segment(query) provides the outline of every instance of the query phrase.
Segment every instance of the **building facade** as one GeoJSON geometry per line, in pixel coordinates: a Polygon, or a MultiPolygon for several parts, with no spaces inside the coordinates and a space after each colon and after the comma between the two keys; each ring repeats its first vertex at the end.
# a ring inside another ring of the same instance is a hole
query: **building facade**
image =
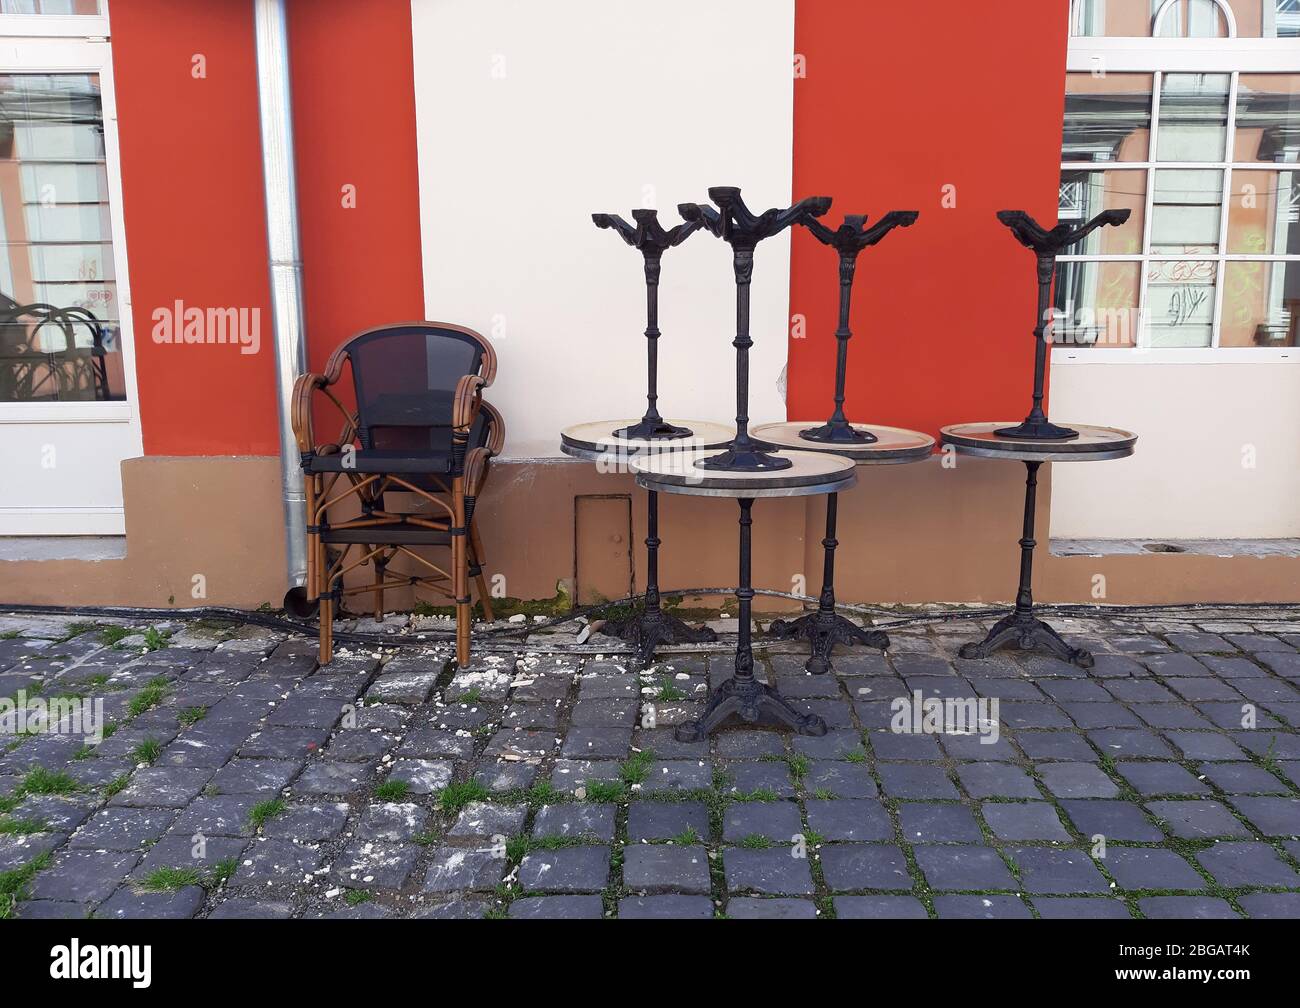
{"type": "MultiPolygon", "coordinates": [[[[1024,209],[1040,220],[1083,220],[1108,207],[1133,213],[1059,264],[1049,400],[1055,419],[1116,425],[1140,433],[1137,455],[1111,463],[1056,467],[1040,488],[1038,595],[1044,602],[1300,601],[1300,332],[1300,4],[1295,0],[1010,0],[997,4],[845,4],[822,0],[563,0],[289,0],[289,36],[308,364],[314,371],[349,334],[384,322],[426,317],[473,327],[494,341],[501,371],[488,396],[505,414],[509,437],[478,511],[496,589],[518,599],[622,597],[643,584],[644,500],[629,478],[560,456],[559,430],[579,421],[638,413],[643,389],[643,295],[637,259],[591,225],[590,213],[653,206],[667,219],[714,184],[740,185],[751,207],[833,195],[831,215],[917,209],[919,223],[862,255],[855,292],[847,408],[851,419],[936,432],[943,424],[1024,416],[1032,367],[1033,260],[993,218],[997,209],[1024,209]]],[[[253,11],[251,0],[0,0],[0,455],[0,601],[161,606],[279,604],[286,573],[253,11]]],[[[866,470],[840,503],[841,600],[899,603],[1007,600],[1014,587],[1021,467],[939,453],[926,463],[866,470]]],[[[837,289],[834,253],[799,232],[760,247],[754,277],[751,414],[755,420],[823,420],[831,405],[837,289]]],[[[724,245],[698,237],[665,258],[661,295],[660,404],[667,416],[731,420],[733,296],[724,245]]],[[[661,584],[669,590],[735,583],[733,511],[685,497],[662,506],[661,584]]],[[[810,499],[762,502],[755,582],[786,592],[816,586],[824,503],[810,499]]]]}

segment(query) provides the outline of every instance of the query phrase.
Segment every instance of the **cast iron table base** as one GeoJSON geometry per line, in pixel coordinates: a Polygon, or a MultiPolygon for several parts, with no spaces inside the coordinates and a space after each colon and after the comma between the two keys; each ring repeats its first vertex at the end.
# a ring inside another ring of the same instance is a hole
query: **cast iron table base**
{"type": "Polygon", "coordinates": [[[1035,357],[1031,410],[1021,424],[1000,428],[995,432],[999,437],[1028,441],[1068,441],[1079,437],[1079,431],[1052,423],[1042,409],[1047,361],[1046,327],[1050,316],[1051,285],[1055,274],[1057,257],[1099,227],[1120,225],[1127,221],[1131,213],[1128,209],[1111,209],[1103,212],[1081,226],[1073,227],[1066,221],[1048,230],[1022,210],[1004,210],[997,213],[998,220],[1009,228],[1020,243],[1035,253],[1038,291],[1036,324],[1034,329],[1035,357]]]}
{"type": "Polygon", "coordinates": [[[1025,651],[1043,650],[1064,661],[1085,669],[1094,667],[1094,657],[1086,650],[1072,647],[1050,626],[1033,615],[1032,578],[1033,553],[1036,543],[1034,536],[1037,478],[1040,461],[1025,461],[1027,472],[1022,537],[1019,541],[1021,552],[1020,577],[1014,610],[995,624],[982,641],[964,644],[959,650],[959,657],[970,659],[986,658],[1000,649],[1009,648],[1025,651]]]}
{"type": "Polygon", "coordinates": [[[742,200],[740,190],[735,187],[711,187],[707,192],[719,209],[700,204],[680,204],[679,211],[686,222],[706,229],[732,246],[736,295],[737,333],[733,343],[736,353],[736,435],[725,452],[695,461],[700,469],[721,472],[769,472],[788,469],[791,460],[770,452],[772,447],[751,437],[748,430],[749,368],[749,351],[753,344],[750,332],[750,293],[755,249],[759,242],[775,235],[805,218],[820,216],[828,210],[831,202],[829,197],[811,197],[784,209],[774,208],[760,214],[752,213],[742,200]]]}
{"type": "Polygon", "coordinates": [[[840,293],[838,326],[835,333],[837,344],[836,371],[833,412],[825,424],[800,431],[800,437],[806,441],[844,445],[866,445],[876,443],[878,437],[869,430],[855,426],[848,421],[844,411],[848,341],[853,336],[850,327],[850,302],[858,255],[865,248],[876,244],[894,228],[911,226],[920,214],[915,211],[892,211],[868,229],[865,215],[846,215],[840,227],[833,230],[811,216],[805,216],[800,222],[821,242],[836,249],[838,253],[840,293]]]}
{"type": "Polygon", "coordinates": [[[698,643],[716,641],[716,633],[709,627],[692,628],[676,616],[663,612],[658,581],[658,551],[661,541],[658,537],[658,491],[648,490],[646,551],[647,549],[647,583],[644,606],[640,612],[634,612],[621,619],[608,621],[601,632],[621,639],[635,647],[639,664],[643,668],[652,663],[655,649],[661,644],[698,643]]]}
{"type": "Polygon", "coordinates": [[[835,644],[859,644],[887,650],[890,644],[888,635],[883,631],[865,629],[835,612],[834,571],[835,550],[838,544],[836,533],[838,494],[828,495],[825,538],[821,541],[824,548],[824,571],[818,609],[792,620],[776,620],[768,627],[767,634],[778,639],[804,638],[811,643],[811,654],[805,665],[806,670],[813,674],[826,674],[830,669],[830,659],[835,644]]]}
{"type": "MultiPolygon", "coordinates": [[[[644,607],[626,617],[608,621],[602,629],[602,633],[619,638],[635,647],[641,668],[650,663],[659,644],[712,642],[717,635],[707,627],[694,629],[676,617],[662,611],[658,581],[658,550],[661,543],[658,534],[658,494],[651,489],[648,493],[647,550],[647,586],[644,607]]],[[[672,448],[647,440],[633,441],[625,445],[618,442],[618,429],[625,431],[634,428],[626,425],[617,428],[621,421],[597,421],[571,427],[562,432],[561,451],[569,456],[611,467],[625,466],[630,458],[672,448]]],[[[716,424],[692,420],[690,429],[699,438],[715,447],[729,440],[733,432],[716,424]]]]}
{"type": "Polygon", "coordinates": [[[1022,461],[1026,469],[1026,477],[1020,555],[1019,580],[1014,610],[995,624],[981,641],[964,644],[959,650],[959,657],[967,659],[983,659],[1002,649],[1045,651],[1061,660],[1085,669],[1094,667],[1094,657],[1087,650],[1071,646],[1050,626],[1035,616],[1032,585],[1037,479],[1039,469],[1044,462],[1083,461],[1121,458],[1132,454],[1136,436],[1127,431],[1079,424],[1074,438],[1066,443],[1048,436],[1035,442],[1006,438],[998,424],[964,424],[942,428],[943,441],[961,453],[985,457],[1022,461]]]}
{"type": "Polygon", "coordinates": [[[820,716],[801,714],[771,687],[757,681],[754,676],[750,625],[753,590],[751,582],[751,513],[753,498],[738,498],[740,510],[740,578],[736,596],[739,602],[739,632],[734,676],[713,690],[700,718],[677,725],[674,734],[676,740],[683,743],[695,742],[705,737],[734,716],[746,723],[774,722],[804,735],[824,736],[828,726],[820,716]]]}
{"type": "MultiPolygon", "coordinates": [[[[834,578],[835,550],[838,545],[837,532],[838,493],[829,493],[827,501],[823,580],[817,610],[791,620],[778,620],[769,625],[767,633],[780,639],[803,638],[810,642],[810,656],[804,667],[810,674],[824,674],[830,671],[833,648],[838,643],[849,645],[858,644],[887,650],[891,641],[884,631],[867,629],[836,613],[834,578]]],[[[782,448],[798,445],[803,450],[823,451],[847,458],[859,466],[901,464],[919,461],[928,457],[934,445],[934,438],[923,433],[894,427],[876,426],[868,442],[855,445],[809,445],[803,422],[761,424],[754,434],[782,448]]],[[[860,433],[868,433],[866,425],[852,425],[860,433]]]]}
{"type": "Polygon", "coordinates": [[[620,215],[599,213],[591,215],[597,228],[612,228],[626,243],[642,252],[647,298],[647,325],[644,333],[647,343],[647,407],[641,421],[613,432],[613,437],[630,441],[676,440],[693,436],[693,429],[668,423],[657,410],[657,346],[661,333],[658,327],[658,291],[663,251],[678,245],[701,226],[699,221],[688,221],[665,231],[658,221],[656,210],[643,208],[631,211],[636,226],[627,223],[620,215]]]}
{"type": "Polygon", "coordinates": [[[681,454],[663,454],[632,462],[639,487],[678,494],[735,498],[739,505],[739,575],[736,596],[739,604],[738,635],[733,676],[713,690],[700,717],[677,726],[674,737],[683,743],[700,740],[734,717],[747,724],[765,723],[783,726],[803,735],[822,736],[828,728],[822,717],[801,713],[774,689],[755,680],[752,647],[752,600],[755,594],[751,580],[752,508],[755,498],[806,496],[834,493],[852,487],[857,479],[852,462],[836,454],[796,451],[787,453],[788,469],[741,473],[716,472],[703,475],[696,464],[705,452],[681,454]]]}

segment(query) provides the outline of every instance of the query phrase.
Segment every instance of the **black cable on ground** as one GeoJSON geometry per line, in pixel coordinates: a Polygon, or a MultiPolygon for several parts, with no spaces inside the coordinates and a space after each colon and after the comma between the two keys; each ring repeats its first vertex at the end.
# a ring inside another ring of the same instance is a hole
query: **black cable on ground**
{"type": "MultiPolygon", "coordinates": [[[[317,636],[318,627],[274,613],[217,606],[182,608],[159,608],[104,606],[64,606],[0,603],[0,612],[18,614],[101,617],[127,620],[212,619],[233,621],[306,636],[317,636]]],[[[1193,613],[1217,610],[1294,610],[1294,618],[1300,622],[1300,606],[1288,603],[1221,602],[1217,603],[1157,604],[1110,606],[1070,603],[1037,605],[1035,611],[1069,617],[1096,618],[1162,613],[1173,619],[1187,619],[1193,613]]],[[[922,612],[865,605],[839,603],[836,610],[873,619],[875,625],[885,629],[926,623],[989,618],[1006,614],[1007,606],[922,612]]],[[[576,607],[573,611],[541,621],[494,627],[477,631],[475,638],[508,637],[531,633],[614,607],[641,604],[644,596],[634,595],[616,601],[576,607]]],[[[393,647],[424,646],[454,637],[454,629],[432,629],[406,634],[335,631],[338,643],[393,647]]],[[[662,596],[722,596],[735,594],[733,588],[712,587],[661,591],[662,596]]],[[[767,589],[755,589],[755,594],[816,605],[819,600],[807,596],[767,589]]]]}

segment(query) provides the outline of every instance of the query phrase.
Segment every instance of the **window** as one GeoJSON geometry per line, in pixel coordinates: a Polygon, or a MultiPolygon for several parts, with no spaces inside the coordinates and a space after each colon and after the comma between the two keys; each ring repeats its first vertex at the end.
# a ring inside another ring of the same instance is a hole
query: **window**
{"type": "Polygon", "coordinates": [[[1133,359],[1135,349],[1155,351],[1155,360],[1215,354],[1258,360],[1261,353],[1297,359],[1290,349],[1300,345],[1300,43],[1300,0],[1075,0],[1072,6],[1060,191],[1059,220],[1080,222],[1113,207],[1132,211],[1126,226],[1095,231],[1081,247],[1059,261],[1054,339],[1078,357],[1133,359]]]}
{"type": "Polygon", "coordinates": [[[109,12],[106,0],[0,0],[0,429],[8,478],[0,481],[0,535],[122,535],[125,529],[121,461],[143,454],[132,338],[132,315],[119,160],[109,12]]]}
{"type": "Polygon", "coordinates": [[[115,276],[105,160],[103,112],[98,74],[63,73],[55,74],[0,74],[0,402],[117,401],[125,398],[119,303],[115,276]]]}
{"type": "Polygon", "coordinates": [[[1263,38],[1294,37],[1300,34],[1300,0],[1173,0],[1167,3],[1163,0],[1072,0],[1070,34],[1081,37],[1194,38],[1236,37],[1263,38]]]}

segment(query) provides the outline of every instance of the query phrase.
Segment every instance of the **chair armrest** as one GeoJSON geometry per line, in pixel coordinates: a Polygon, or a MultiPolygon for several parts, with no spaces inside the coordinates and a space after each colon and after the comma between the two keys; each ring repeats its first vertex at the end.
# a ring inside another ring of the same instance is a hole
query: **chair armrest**
{"type": "Polygon", "coordinates": [[[504,419],[499,411],[488,400],[482,400],[481,409],[487,413],[491,422],[491,427],[486,447],[492,457],[498,456],[503,451],[506,434],[504,419]]]}
{"type": "Polygon", "coordinates": [[[312,414],[312,393],[317,390],[322,391],[344,417],[344,425],[337,442],[341,444],[351,443],[356,431],[357,418],[328,387],[339,381],[344,363],[348,360],[346,349],[342,347],[330,356],[324,374],[306,373],[296,379],[292,397],[291,421],[300,453],[316,452],[312,414]]]}
{"type": "Polygon", "coordinates": [[[453,408],[452,426],[457,433],[467,435],[480,409],[482,390],[487,384],[483,377],[476,374],[462,376],[457,385],[453,408]]]}
{"type": "Polygon", "coordinates": [[[323,375],[305,372],[296,379],[293,391],[291,407],[291,422],[300,454],[310,453],[315,448],[312,415],[312,394],[315,389],[324,387],[327,383],[323,375]]]}
{"type": "Polygon", "coordinates": [[[474,449],[468,453],[464,471],[464,482],[465,494],[470,497],[475,497],[480,493],[485,482],[490,465],[491,454],[487,448],[480,447],[474,449]]]}

